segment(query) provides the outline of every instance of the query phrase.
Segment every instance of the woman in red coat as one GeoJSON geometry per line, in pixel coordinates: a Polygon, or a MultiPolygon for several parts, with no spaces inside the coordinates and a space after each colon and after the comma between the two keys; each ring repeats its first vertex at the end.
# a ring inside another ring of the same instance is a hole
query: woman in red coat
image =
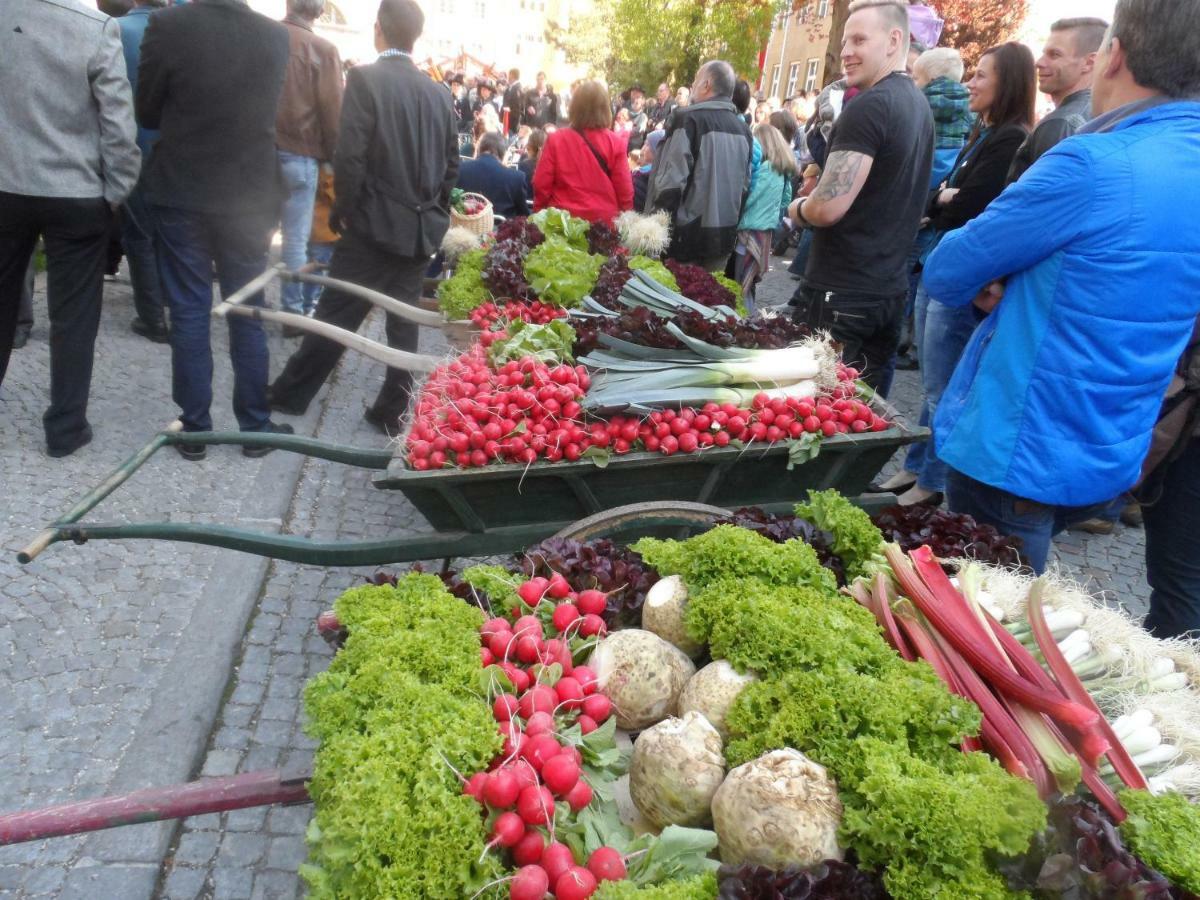
{"type": "Polygon", "coordinates": [[[563,209],[575,216],[592,222],[601,221],[611,224],[619,213],[632,208],[633,190],[624,137],[611,131],[612,117],[608,92],[602,84],[593,81],[582,84],[573,94],[569,110],[570,127],[559,130],[549,136],[543,149],[533,178],[535,211],[550,207],[563,209]]]}

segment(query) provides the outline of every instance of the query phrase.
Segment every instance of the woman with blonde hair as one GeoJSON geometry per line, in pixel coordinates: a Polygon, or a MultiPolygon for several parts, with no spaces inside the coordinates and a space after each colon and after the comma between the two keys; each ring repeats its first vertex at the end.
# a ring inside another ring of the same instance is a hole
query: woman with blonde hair
{"type": "Polygon", "coordinates": [[[755,285],[769,269],[771,247],[776,227],[792,199],[794,179],[797,173],[797,164],[792,148],[779,129],[766,121],[753,127],[754,145],[753,155],[754,167],[750,188],[738,226],[735,277],[742,287],[743,299],[748,310],[754,311],[755,285]]]}
{"type": "Polygon", "coordinates": [[[611,224],[619,213],[632,208],[633,192],[631,173],[626,158],[626,136],[612,132],[612,113],[608,92],[601,83],[590,81],[580,85],[572,97],[568,117],[570,126],[548,135],[533,177],[535,211],[551,207],[562,209],[591,222],[600,221],[611,224]]]}

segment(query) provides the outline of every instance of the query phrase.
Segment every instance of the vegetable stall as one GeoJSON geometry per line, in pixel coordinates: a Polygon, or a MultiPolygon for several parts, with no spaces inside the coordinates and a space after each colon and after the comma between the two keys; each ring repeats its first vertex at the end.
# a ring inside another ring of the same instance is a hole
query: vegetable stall
{"type": "MultiPolygon", "coordinates": [[[[1191,643],[1157,641],[1065,578],[1030,579],[1015,568],[891,544],[864,511],[832,491],[814,492],[787,517],[743,510],[684,540],[644,538],[629,546],[557,539],[530,548],[510,564],[386,577],[341,595],[321,627],[341,647],[328,671],[312,679],[304,697],[319,749],[309,790],[316,806],[303,873],[313,897],[713,898],[1194,897],[1200,882],[1200,655],[1191,643]]],[[[982,534],[1001,559],[1011,548],[1001,536],[982,534]]],[[[931,525],[950,534],[958,522],[931,525]]]]}

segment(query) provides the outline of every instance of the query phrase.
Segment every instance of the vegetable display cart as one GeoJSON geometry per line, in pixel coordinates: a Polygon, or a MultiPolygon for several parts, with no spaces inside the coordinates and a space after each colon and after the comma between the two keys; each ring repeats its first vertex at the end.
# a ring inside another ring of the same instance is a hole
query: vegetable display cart
{"type": "MultiPolygon", "coordinates": [[[[17,554],[20,562],[29,563],[53,543],[113,539],[156,539],[205,544],[298,563],[325,566],[383,565],[430,559],[492,555],[516,551],[563,530],[581,518],[595,516],[613,508],[641,504],[644,509],[666,509],[683,504],[706,504],[728,510],[754,505],[769,511],[786,511],[810,489],[835,488],[847,496],[859,496],[900,446],[927,438],[928,430],[897,423],[885,432],[839,435],[822,441],[818,455],[792,466],[787,445],[714,448],[669,458],[657,453],[635,452],[612,457],[604,466],[589,460],[530,465],[498,464],[477,469],[413,471],[399,455],[400,442],[389,448],[357,448],[294,435],[229,432],[181,433],[177,422],[155,436],[17,554]],[[431,524],[433,532],[393,535],[366,542],[321,542],[291,535],[269,534],[215,524],[165,522],[108,524],[87,522],[82,519],[134,474],[161,448],[184,442],[191,444],[268,447],[377,471],[375,487],[400,491],[431,524]]],[[[442,361],[434,357],[392,349],[353,333],[297,315],[244,305],[245,300],[277,279],[303,281],[339,288],[421,326],[443,328],[447,323],[439,314],[405,304],[368,289],[303,271],[291,273],[279,266],[264,273],[215,309],[215,316],[240,315],[293,326],[329,338],[388,365],[428,373],[442,361]]]]}

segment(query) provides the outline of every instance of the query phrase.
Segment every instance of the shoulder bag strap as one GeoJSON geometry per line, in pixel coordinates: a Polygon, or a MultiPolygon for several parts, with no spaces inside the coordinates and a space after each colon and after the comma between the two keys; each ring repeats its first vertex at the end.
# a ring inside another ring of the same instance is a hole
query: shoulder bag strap
{"type": "Polygon", "coordinates": [[[593,155],[606,177],[611,177],[611,172],[607,162],[597,149],[580,129],[572,128],[571,130],[575,132],[583,141],[593,155]]]}

